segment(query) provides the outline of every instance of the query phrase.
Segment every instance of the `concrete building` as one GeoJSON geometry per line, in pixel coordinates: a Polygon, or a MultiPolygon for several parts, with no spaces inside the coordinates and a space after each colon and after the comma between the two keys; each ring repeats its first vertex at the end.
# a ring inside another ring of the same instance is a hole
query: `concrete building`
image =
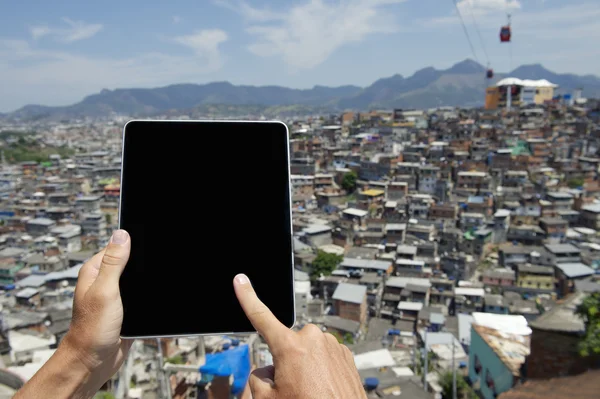
{"type": "Polygon", "coordinates": [[[340,318],[351,320],[358,322],[361,326],[365,326],[367,315],[367,288],[361,285],[342,283],[340,283],[332,296],[335,312],[340,318]]]}
{"type": "Polygon", "coordinates": [[[530,343],[531,329],[527,326],[527,322],[523,316],[503,315],[487,313],[474,313],[469,350],[469,370],[468,375],[473,384],[474,389],[485,399],[494,399],[504,392],[508,391],[519,383],[522,377],[521,368],[530,352],[530,343]]]}

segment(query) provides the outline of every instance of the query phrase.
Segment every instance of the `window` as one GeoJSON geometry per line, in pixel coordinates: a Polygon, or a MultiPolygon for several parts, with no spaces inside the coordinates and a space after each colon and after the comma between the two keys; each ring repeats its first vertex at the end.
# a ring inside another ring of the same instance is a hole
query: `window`
{"type": "Polygon", "coordinates": [[[486,369],[486,373],[485,377],[486,381],[486,385],[493,391],[495,390],[493,377],[492,376],[488,369],[486,369]]]}
{"type": "Polygon", "coordinates": [[[475,354],[474,358],[475,362],[474,365],[474,369],[477,374],[480,374],[482,369],[482,366],[479,358],[477,354],[475,354]]]}

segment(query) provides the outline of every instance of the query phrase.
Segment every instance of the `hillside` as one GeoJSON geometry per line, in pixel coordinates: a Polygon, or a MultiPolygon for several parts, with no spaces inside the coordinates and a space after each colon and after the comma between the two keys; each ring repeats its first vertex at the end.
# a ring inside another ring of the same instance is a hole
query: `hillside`
{"type": "MultiPolygon", "coordinates": [[[[207,109],[215,104],[238,106],[256,105],[269,110],[269,115],[280,107],[290,114],[323,110],[339,111],[345,109],[365,110],[375,108],[428,108],[438,106],[478,106],[483,103],[484,91],[487,84],[484,67],[472,60],[464,60],[445,70],[440,70],[430,67],[419,70],[408,78],[398,74],[377,80],[370,86],[363,88],[351,85],[338,87],[315,86],[311,89],[300,90],[277,86],[237,86],[227,82],[217,82],[205,84],[181,84],[149,89],[132,88],[128,89],[105,90],[87,97],[77,104],[63,107],[50,107],[39,105],[30,105],[0,117],[12,119],[25,120],[107,116],[115,113],[133,116],[146,116],[160,114],[176,114],[180,111],[196,110],[195,114],[210,113],[207,109]]],[[[577,88],[584,88],[583,96],[600,98],[600,78],[592,75],[557,74],[538,64],[521,66],[506,74],[496,74],[492,84],[504,77],[509,76],[525,79],[546,79],[559,85],[561,91],[570,91],[577,88]]],[[[237,114],[249,111],[245,106],[232,112],[237,114]]]]}

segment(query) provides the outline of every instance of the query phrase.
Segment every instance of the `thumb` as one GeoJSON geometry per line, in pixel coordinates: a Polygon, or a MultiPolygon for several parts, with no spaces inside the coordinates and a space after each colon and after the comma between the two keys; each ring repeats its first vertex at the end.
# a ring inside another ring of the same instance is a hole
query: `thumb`
{"type": "Polygon", "coordinates": [[[105,251],[101,261],[98,278],[105,280],[111,280],[117,283],[123,270],[129,258],[131,246],[131,241],[128,233],[124,230],[115,230],[105,251]]]}
{"type": "Polygon", "coordinates": [[[275,397],[274,393],[274,366],[271,365],[266,367],[255,369],[251,374],[248,382],[250,387],[253,398],[270,398],[275,397]]]}

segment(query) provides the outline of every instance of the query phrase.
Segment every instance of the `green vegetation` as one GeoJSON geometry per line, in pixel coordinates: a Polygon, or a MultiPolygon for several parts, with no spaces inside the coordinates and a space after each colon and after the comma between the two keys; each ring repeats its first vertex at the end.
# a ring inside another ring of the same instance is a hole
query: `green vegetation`
{"type": "Polygon", "coordinates": [[[583,357],[600,354],[600,294],[599,292],[588,295],[577,308],[576,313],[578,315],[584,320],[586,328],[585,334],[579,344],[579,352],[583,357]]]}
{"type": "Polygon", "coordinates": [[[8,130],[2,130],[4,131],[0,131],[0,140],[5,140],[12,137],[18,137],[23,138],[21,137],[31,136],[35,134],[36,133],[32,131],[24,132],[8,130]]]}
{"type": "Polygon", "coordinates": [[[344,343],[350,345],[354,344],[354,336],[350,333],[346,333],[343,338],[344,343]]]}
{"type": "Polygon", "coordinates": [[[585,182],[583,178],[572,178],[574,179],[570,179],[567,183],[569,187],[569,188],[574,189],[579,187],[583,187],[585,182]]]}
{"type": "Polygon", "coordinates": [[[172,357],[167,359],[166,361],[167,363],[178,364],[185,364],[185,363],[182,356],[180,355],[176,355],[172,357]]]}
{"type": "Polygon", "coordinates": [[[333,332],[328,332],[332,335],[337,339],[340,344],[343,344],[344,339],[340,333],[336,331],[331,331],[333,332]]]}
{"type": "Polygon", "coordinates": [[[94,397],[94,399],[115,399],[115,397],[112,393],[104,391],[99,391],[94,397]]]}
{"type": "Polygon", "coordinates": [[[62,158],[69,157],[74,154],[74,150],[64,147],[52,147],[46,146],[42,147],[35,144],[29,144],[18,142],[19,143],[10,144],[3,149],[6,160],[11,163],[17,163],[27,161],[43,162],[48,160],[50,155],[55,154],[59,154],[62,158]]]}
{"type": "Polygon", "coordinates": [[[318,251],[317,256],[312,263],[311,279],[315,280],[322,274],[326,276],[331,274],[343,260],[343,256],[329,253],[322,251],[318,251]]]}
{"type": "Polygon", "coordinates": [[[351,194],[346,197],[346,202],[356,202],[357,198],[356,192],[351,194]]]}
{"type": "MultiPolygon", "coordinates": [[[[462,375],[457,372],[456,381],[457,399],[477,399],[478,397],[472,389],[467,383],[462,375]]],[[[442,388],[442,397],[445,399],[452,399],[453,395],[452,388],[453,390],[453,378],[452,371],[449,371],[440,376],[439,382],[442,388]]]]}
{"type": "MultiPolygon", "coordinates": [[[[417,360],[414,368],[413,372],[418,375],[423,375],[424,362],[424,358],[421,353],[418,352],[417,360]]],[[[429,373],[433,372],[434,368],[434,361],[433,363],[434,356],[433,352],[429,352],[427,353],[428,359],[428,363],[427,368],[429,373]]]]}
{"type": "Polygon", "coordinates": [[[484,259],[479,265],[477,268],[478,270],[483,271],[488,269],[493,266],[493,262],[489,259],[484,259]]]}
{"type": "Polygon", "coordinates": [[[342,183],[342,188],[348,192],[354,192],[356,188],[356,184],[358,177],[355,171],[350,171],[343,176],[342,183]]]}
{"type": "Polygon", "coordinates": [[[58,154],[62,157],[68,157],[74,154],[74,150],[64,147],[59,147],[49,146],[42,143],[38,142],[33,131],[24,132],[8,130],[0,131],[0,139],[4,145],[0,148],[4,153],[5,159],[10,163],[16,163],[28,161],[33,161],[41,163],[49,161],[49,156],[53,154],[58,154]]]}

